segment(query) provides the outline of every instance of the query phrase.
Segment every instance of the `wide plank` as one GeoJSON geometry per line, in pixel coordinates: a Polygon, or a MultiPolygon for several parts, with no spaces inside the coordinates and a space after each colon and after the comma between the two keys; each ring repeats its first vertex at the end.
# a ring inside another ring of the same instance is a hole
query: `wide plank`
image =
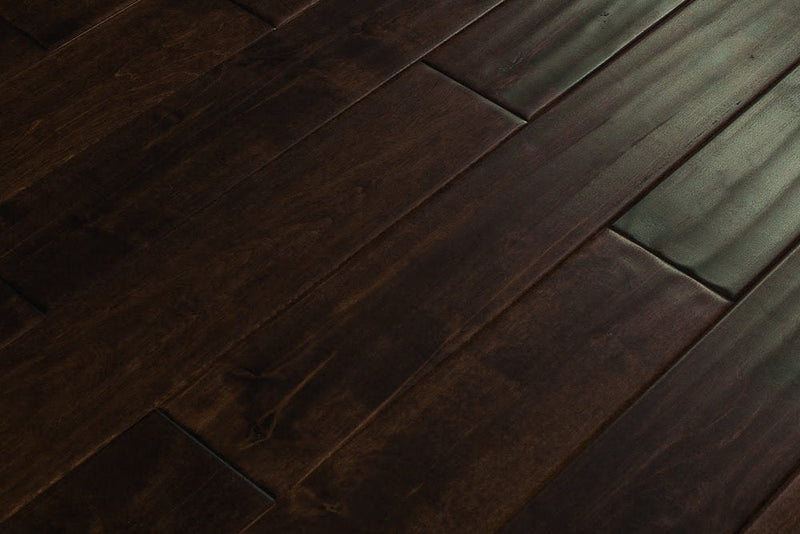
{"type": "Polygon", "coordinates": [[[0,16],[0,83],[12,77],[19,71],[34,63],[45,55],[45,49],[24,33],[0,16]]]}
{"type": "Polygon", "coordinates": [[[275,26],[281,26],[321,0],[234,0],[236,3],[241,5],[268,21],[275,26]]]}
{"type": "Polygon", "coordinates": [[[35,39],[43,46],[50,49],[122,11],[140,0],[60,0],[56,2],[43,2],[39,0],[0,0],[0,16],[10,21],[35,39]]]}
{"type": "Polygon", "coordinates": [[[273,504],[272,498],[245,479],[160,413],[153,412],[127,430],[59,481],[0,527],[6,533],[22,534],[56,532],[67,534],[136,532],[145,533],[183,533],[237,534],[273,504]]]}
{"type": "Polygon", "coordinates": [[[57,165],[64,162],[223,60],[268,31],[266,24],[225,0],[202,0],[190,2],[172,2],[165,0],[142,0],[119,16],[50,55],[29,69],[0,86],[0,122],[3,126],[0,143],[0,199],[5,199],[28,186],[57,165]]]}
{"type": "Polygon", "coordinates": [[[56,473],[64,472],[106,438],[183,382],[251,329],[301,295],[305,290],[482,155],[517,127],[517,119],[427,67],[416,65],[244,182],[196,220],[205,227],[173,232],[137,262],[122,266],[59,310],[54,310],[36,333],[19,339],[0,355],[0,411],[10,414],[0,422],[0,449],[13,452],[0,467],[0,511],[7,513],[56,473]],[[19,433],[31,425],[49,432],[19,433]],[[66,415],[59,407],[72,407],[66,415]]]}
{"type": "Polygon", "coordinates": [[[703,149],[616,221],[615,227],[724,294],[733,297],[741,294],[765,268],[785,251],[800,235],[800,100],[800,68],[791,73],[755,105],[703,149]]]}
{"type": "MultiPolygon", "coordinates": [[[[729,12],[726,2],[699,4],[681,14],[541,118],[525,127],[448,187],[279,318],[266,325],[228,355],[180,399],[169,405],[178,418],[265,484],[280,491],[291,485],[427,362],[433,363],[463,342],[592,235],[702,139],[716,123],[735,113],[742,98],[753,94],[800,55],[799,40],[787,55],[762,38],[765,49],[778,54],[755,70],[747,46],[735,54],[720,36],[749,30],[759,33],[767,20],[773,25],[786,22],[785,5],[767,3],[747,12],[729,12]],[[731,63],[721,71],[717,60],[702,61],[694,47],[718,48],[731,63]],[[354,370],[350,358],[361,357],[354,370]]],[[[772,37],[783,46],[785,37],[778,32],[772,37]]]]}
{"type": "Polygon", "coordinates": [[[644,2],[637,0],[584,0],[568,2],[553,0],[531,2],[527,0],[511,0],[504,3],[429,55],[426,60],[463,83],[525,117],[530,118],[590,74],[661,19],[686,2],[682,0],[663,0],[644,2]]]}
{"type": "Polygon", "coordinates": [[[432,5],[426,0],[355,0],[348,2],[324,1],[239,54],[29,187],[0,203],[0,255],[7,255],[0,263],[0,272],[51,309],[66,296],[89,283],[113,266],[163,236],[187,218],[392,77],[469,22],[481,15],[500,0],[445,0],[432,5]]]}
{"type": "MultiPolygon", "coordinates": [[[[728,304],[699,284],[607,230],[577,252],[453,356],[399,396],[340,449],[327,458],[247,532],[493,532],[576,451],[680,354],[728,304]]],[[[342,401],[350,396],[343,390],[342,401]]]]}
{"type": "Polygon", "coordinates": [[[743,534],[792,534],[800,531],[800,477],[795,473],[785,486],[768,503],[758,514],[750,524],[743,530],[743,534]]]}
{"type": "Polygon", "coordinates": [[[800,462],[800,427],[796,424],[800,414],[800,368],[797,357],[800,346],[800,251],[795,251],[663,377],[522,510],[503,532],[701,532],[732,533],[741,528],[800,462]]]}
{"type": "Polygon", "coordinates": [[[3,347],[21,335],[40,322],[43,317],[42,313],[12,288],[7,285],[3,280],[0,280],[0,347],[3,347]]]}

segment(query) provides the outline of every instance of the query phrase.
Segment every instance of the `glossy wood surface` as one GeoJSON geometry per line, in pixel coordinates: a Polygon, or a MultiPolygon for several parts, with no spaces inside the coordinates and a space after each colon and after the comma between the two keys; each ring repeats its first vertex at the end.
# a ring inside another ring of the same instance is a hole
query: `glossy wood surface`
{"type": "Polygon", "coordinates": [[[800,348],[800,250],[781,265],[651,389],[579,456],[512,521],[503,532],[732,532],[741,527],[800,461],[800,430],[794,423],[800,415],[800,378],[796,356],[800,348]]]}
{"type": "Polygon", "coordinates": [[[67,295],[92,283],[102,273],[175,228],[180,223],[376,88],[496,2],[450,0],[422,9],[426,1],[391,2],[377,10],[378,0],[342,3],[337,0],[319,4],[278,32],[272,33],[201,78],[0,205],[0,251],[11,254],[2,260],[0,271],[49,308],[57,306],[67,295]]]}
{"type": "Polygon", "coordinates": [[[13,460],[2,466],[3,505],[10,508],[28,495],[30,490],[96,447],[101,437],[143,414],[153,403],[211,361],[218,354],[281,309],[423,199],[442,186],[516,127],[515,118],[421,64],[410,70],[244,182],[187,227],[173,233],[138,261],[122,267],[54,313],[35,335],[25,337],[0,356],[0,407],[19,407],[1,423],[0,446],[14,448],[13,460]],[[24,424],[38,424],[62,435],[56,443],[39,434],[17,436],[5,430],[24,424]],[[35,402],[43,375],[58,382],[57,393],[35,402]],[[59,413],[57,406],[72,405],[67,417],[59,413]],[[426,124],[425,136],[418,136],[417,124],[426,124]],[[35,468],[24,470],[19,467],[33,463],[35,468]]]}
{"type": "Polygon", "coordinates": [[[0,532],[454,532],[778,532],[795,530],[800,445],[795,371],[800,255],[795,201],[800,0],[580,0],[573,2],[492,0],[66,0],[56,4],[0,1],[0,458],[0,532]]]}
{"type": "Polygon", "coordinates": [[[800,71],[796,70],[784,79],[764,98],[618,220],[614,226],[727,295],[736,296],[792,244],[800,234],[800,80],[800,71]]]}
{"type": "Polygon", "coordinates": [[[272,506],[273,500],[234,471],[161,414],[154,412],[142,419],[24,508],[2,527],[4,532],[22,534],[54,532],[79,534],[92,533],[149,532],[184,534],[189,532],[215,534],[238,533],[272,506]]]}
{"type": "MultiPolygon", "coordinates": [[[[617,412],[714,320],[727,304],[707,290],[616,235],[605,232],[566,261],[556,273],[542,281],[460,351],[412,385],[356,435],[295,486],[283,501],[247,532],[490,532],[495,531],[514,510],[617,412]]],[[[341,401],[354,402],[348,394],[341,401]]]]}
{"type": "Polygon", "coordinates": [[[531,2],[527,0],[510,0],[433,52],[427,60],[463,83],[525,117],[533,116],[603,64],[629,43],[675,9],[685,3],[680,0],[661,0],[653,2],[641,2],[637,0],[618,0],[608,1],[586,0],[567,2],[556,0],[531,2]]]}
{"type": "Polygon", "coordinates": [[[0,86],[0,120],[5,128],[0,142],[0,174],[6,178],[0,184],[0,201],[5,199],[30,185],[54,167],[67,161],[175,90],[216,65],[229,54],[247,45],[268,30],[264,23],[244,12],[226,0],[204,0],[188,3],[159,0],[143,0],[99,28],[50,55],[34,66],[0,86]]]}

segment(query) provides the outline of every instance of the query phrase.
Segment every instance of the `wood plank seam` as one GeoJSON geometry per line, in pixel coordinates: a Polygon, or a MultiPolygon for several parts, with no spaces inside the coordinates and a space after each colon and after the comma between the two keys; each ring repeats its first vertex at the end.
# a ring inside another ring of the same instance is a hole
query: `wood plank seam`
{"type": "MultiPolygon", "coordinates": [[[[799,58],[767,84],[751,98],[745,102],[739,102],[740,106],[736,113],[724,121],[696,146],[688,152],[674,164],[645,190],[615,215],[608,223],[609,227],[613,226],[613,222],[629,210],[656,188],[663,181],[682,166],[763,98],[777,85],[794,71],[800,67],[800,58],[799,58]]],[[[739,302],[752,292],[766,276],[776,268],[796,247],[800,246],[800,235],[797,236],[737,293],[733,294],[727,289],[702,279],[691,269],[676,263],[641,243],[637,239],[621,229],[613,227],[613,231],[638,245],[685,274],[691,277],[703,285],[727,300],[734,302],[739,302]]]]}
{"type": "Polygon", "coordinates": [[[266,17],[258,13],[248,6],[239,2],[236,0],[230,0],[234,5],[254,17],[258,18],[263,21],[274,30],[277,29],[277,25],[274,21],[270,20],[266,17]]]}
{"type": "MultiPolygon", "coordinates": [[[[27,37],[33,43],[44,51],[50,50],[41,43],[32,35],[7,19],[0,14],[0,20],[6,24],[12,27],[17,31],[27,37]]],[[[25,70],[24,68],[20,73],[25,70]]]]}
{"type": "MultiPolygon", "coordinates": [[[[293,307],[296,303],[301,301],[347,266],[353,259],[380,242],[384,235],[390,233],[395,227],[422,209],[445,191],[451,188],[465,175],[486,157],[511,138],[527,123],[518,116],[456,81],[451,80],[447,75],[421,61],[417,61],[422,65],[461,86],[490,104],[522,122],[504,138],[495,143],[484,155],[466,167],[459,173],[430,194],[417,200],[400,218],[377,234],[361,247],[354,251],[334,266],[324,275],[276,309],[276,311],[261,321],[250,330],[227,345],[226,349],[220,353],[191,376],[182,387],[160,399],[159,405],[164,405],[179,397],[212,370],[216,362],[223,358],[239,344],[245,341],[262,328],[293,307]]],[[[309,135],[326,125],[368,96],[401,75],[414,66],[416,62],[409,65],[394,76],[345,109],[339,114],[322,124],[309,135]]],[[[224,193],[199,209],[198,213],[223,199],[224,193]]],[[[295,146],[301,139],[276,155],[272,161],[295,146]]],[[[162,239],[183,226],[183,222],[170,230],[162,239]]]]}
{"type": "Polygon", "coordinates": [[[772,494],[766,497],[763,501],[747,519],[742,523],[741,527],[736,530],[737,534],[745,534],[764,514],[768,512],[769,508],[779,500],[785,490],[790,487],[792,483],[800,476],[800,461],[787,474],[772,494]]]}
{"type": "Polygon", "coordinates": [[[99,27],[115,17],[122,14],[141,1],[142,0],[130,0],[130,2],[115,9],[108,13],[96,22],[80,30],[75,34],[57,42],[54,46],[47,48],[51,51],[55,51],[65,46],[89,32],[99,27]]]}
{"type": "MultiPolygon", "coordinates": [[[[546,113],[574,92],[586,82],[637,45],[661,27],[669,22],[692,4],[696,0],[685,0],[656,22],[650,26],[585,75],[526,119],[531,122],[546,113]]],[[[467,82],[460,79],[443,66],[436,68],[462,85],[469,86],[467,82]]],[[[501,3],[483,17],[489,16],[495,9],[502,7],[501,3]]],[[[515,115],[522,116],[518,111],[512,111],[515,115]]],[[[472,24],[478,23],[482,17],[472,24]]],[[[490,98],[484,95],[484,98],[491,100],[490,98]]],[[[439,45],[445,46],[446,42],[439,45]]]]}
{"type": "Polygon", "coordinates": [[[517,118],[525,124],[529,123],[531,121],[522,115],[488,96],[478,91],[474,88],[466,84],[438,66],[424,59],[421,59],[420,63],[448,78],[454,83],[468,90],[476,95],[483,100],[487,101],[494,106],[498,107],[517,118]]]}
{"type": "Polygon", "coordinates": [[[13,282],[6,279],[0,273],[0,284],[3,284],[10,288],[21,299],[31,306],[38,313],[43,316],[47,313],[46,307],[36,302],[21,291],[13,282]]]}
{"type": "Polygon", "coordinates": [[[277,500],[271,492],[259,485],[245,474],[241,469],[204,443],[199,437],[184,427],[177,421],[165,410],[157,407],[154,411],[164,418],[196,445],[205,451],[229,469],[233,473],[260,494],[274,502],[277,500]]]}

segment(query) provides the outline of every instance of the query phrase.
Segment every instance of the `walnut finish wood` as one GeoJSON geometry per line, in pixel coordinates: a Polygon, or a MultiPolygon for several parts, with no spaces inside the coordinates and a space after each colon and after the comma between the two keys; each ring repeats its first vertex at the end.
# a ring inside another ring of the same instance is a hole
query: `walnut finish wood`
{"type": "Polygon", "coordinates": [[[800,461],[800,430],[796,425],[800,412],[800,370],[797,362],[800,340],[800,252],[794,253],[738,305],[735,309],[546,488],[534,498],[503,532],[735,532],[749,518],[800,461]]]}
{"type": "Polygon", "coordinates": [[[91,282],[114,265],[152,243],[194,213],[399,72],[464,25],[489,9],[498,0],[446,0],[430,5],[429,0],[398,1],[360,0],[343,3],[337,0],[322,2],[276,32],[271,34],[58,169],[0,205],[0,249],[6,256],[0,263],[0,272],[49,308],[56,307],[64,297],[91,282]]]}
{"type": "Polygon", "coordinates": [[[62,42],[95,25],[134,4],[140,0],[60,0],[56,2],[44,2],[37,0],[0,0],[0,15],[31,36],[44,47],[53,48],[62,42]]]}
{"type": "Polygon", "coordinates": [[[287,305],[309,287],[506,136],[518,125],[515,118],[427,67],[417,65],[251,177],[184,228],[169,235],[138,262],[123,266],[63,307],[53,311],[36,335],[22,338],[0,356],[0,410],[12,413],[0,423],[0,448],[15,451],[0,469],[3,513],[15,506],[53,476],[69,468],[108,435],[149,409],[156,400],[185,381],[227,347],[287,305]],[[9,430],[27,425],[48,429],[48,433],[17,435],[9,430]],[[42,386],[57,392],[40,400],[42,386]],[[72,406],[66,415],[57,408],[72,406]],[[59,434],[55,443],[46,435],[59,434]]]}
{"type": "Polygon", "coordinates": [[[637,0],[585,0],[570,2],[555,0],[531,2],[527,0],[509,0],[433,52],[427,59],[443,71],[492,99],[526,117],[531,117],[592,72],[663,17],[685,2],[678,0],[661,0],[653,2],[641,2],[637,0]]]}
{"type": "Polygon", "coordinates": [[[782,488],[757,516],[748,527],[743,530],[743,534],[791,534],[800,531],[800,478],[796,474],[783,489],[782,488]]]}
{"type": "Polygon", "coordinates": [[[590,437],[678,355],[727,305],[721,298],[614,234],[604,232],[518,301],[464,348],[408,389],[353,438],[300,483],[276,508],[246,532],[493,532],[511,513],[590,437]]]}
{"type": "MultiPolygon", "coordinates": [[[[261,482],[279,493],[290,486],[386,399],[421,366],[458,346],[582,243],[707,133],[709,127],[735,111],[741,94],[753,93],[770,77],[745,70],[753,62],[743,48],[740,68],[722,69],[733,77],[720,78],[717,60],[697,61],[693,46],[722,47],[733,65],[737,61],[721,35],[752,25],[753,11],[733,20],[722,2],[688,10],[574,93],[558,107],[526,127],[348,265],[284,317],[268,325],[223,360],[181,400],[170,406],[176,416],[261,482]],[[673,72],[651,59],[655,49],[674,59],[673,72]],[[660,88],[647,103],[637,99],[641,86],[660,88]],[[365,329],[364,323],[374,319],[381,328],[365,329]],[[708,23],[699,28],[695,22],[702,14],[708,23]],[[695,62],[695,71],[687,72],[685,61],[695,62]],[[697,116],[699,108],[709,110],[703,119],[697,116]]],[[[785,19],[783,10],[761,9],[758,14],[775,23],[785,19]]]]}
{"type": "Polygon", "coordinates": [[[26,34],[0,17],[0,83],[12,77],[19,71],[34,63],[45,55],[45,50],[26,34]]]}
{"type": "Polygon", "coordinates": [[[800,94],[800,70],[796,70],[708,145],[615,222],[615,227],[728,296],[738,295],[800,236],[800,94]]]}
{"type": "Polygon", "coordinates": [[[31,304],[24,299],[14,290],[0,279],[0,347],[3,347],[40,322],[44,316],[31,304]]]}
{"type": "Polygon", "coordinates": [[[243,6],[252,12],[259,15],[272,24],[276,26],[281,26],[321,0],[233,0],[238,4],[243,6]]]}
{"type": "Polygon", "coordinates": [[[68,160],[132,118],[172,93],[183,84],[194,79],[266,32],[266,24],[225,0],[202,0],[190,2],[172,2],[165,0],[143,0],[84,37],[53,53],[31,68],[0,86],[0,121],[4,125],[0,142],[0,199],[5,199],[30,185],[54,167],[68,160]]]}
{"type": "Polygon", "coordinates": [[[207,533],[211,534],[238,533],[272,506],[273,500],[266,494],[248,482],[162,415],[155,412],[148,415],[78,467],[2,525],[2,531],[11,534],[47,533],[51,532],[83,534],[88,533],[207,533]]]}

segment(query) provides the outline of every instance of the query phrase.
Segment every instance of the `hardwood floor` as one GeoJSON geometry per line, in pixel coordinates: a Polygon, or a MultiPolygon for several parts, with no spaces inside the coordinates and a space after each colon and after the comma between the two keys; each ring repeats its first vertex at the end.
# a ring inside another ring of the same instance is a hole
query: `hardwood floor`
{"type": "Polygon", "coordinates": [[[0,1],[0,451],[0,531],[17,533],[532,532],[796,532],[800,527],[800,390],[800,197],[797,193],[800,84],[800,0],[582,0],[574,2],[506,0],[67,0],[57,3],[0,1]]]}

